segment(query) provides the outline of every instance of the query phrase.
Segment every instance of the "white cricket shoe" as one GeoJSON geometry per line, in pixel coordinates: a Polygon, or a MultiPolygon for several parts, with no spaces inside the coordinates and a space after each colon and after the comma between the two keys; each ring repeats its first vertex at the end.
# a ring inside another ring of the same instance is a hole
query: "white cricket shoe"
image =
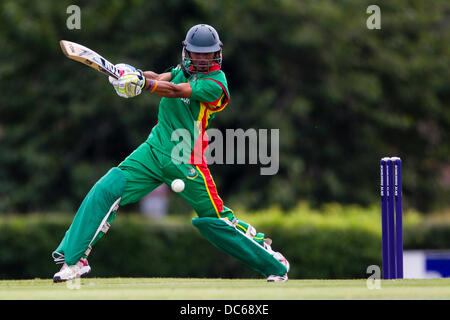
{"type": "Polygon", "coordinates": [[[267,278],[267,282],[286,282],[288,279],[287,273],[288,273],[290,269],[290,265],[286,258],[279,252],[275,252],[274,257],[284,265],[286,266],[287,270],[286,274],[282,275],[283,276],[275,275],[271,275],[267,278]]]}
{"type": "Polygon", "coordinates": [[[267,278],[267,282],[286,282],[288,279],[287,272],[285,275],[281,276],[275,275],[271,275],[267,278]]]}
{"type": "Polygon", "coordinates": [[[70,280],[81,277],[87,274],[91,271],[91,269],[86,258],[82,258],[74,265],[68,266],[65,262],[59,272],[56,273],[53,278],[53,282],[57,283],[58,282],[62,282],[70,280]]]}

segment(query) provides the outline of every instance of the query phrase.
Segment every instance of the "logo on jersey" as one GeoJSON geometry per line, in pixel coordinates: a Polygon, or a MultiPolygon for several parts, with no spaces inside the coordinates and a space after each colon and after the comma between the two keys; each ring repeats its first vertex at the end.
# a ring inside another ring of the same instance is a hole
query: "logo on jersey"
{"type": "Polygon", "coordinates": [[[187,104],[190,104],[190,99],[188,98],[180,98],[180,100],[187,104]]]}
{"type": "Polygon", "coordinates": [[[192,167],[190,167],[187,172],[187,178],[192,180],[193,179],[197,178],[198,174],[198,172],[192,167]]]}

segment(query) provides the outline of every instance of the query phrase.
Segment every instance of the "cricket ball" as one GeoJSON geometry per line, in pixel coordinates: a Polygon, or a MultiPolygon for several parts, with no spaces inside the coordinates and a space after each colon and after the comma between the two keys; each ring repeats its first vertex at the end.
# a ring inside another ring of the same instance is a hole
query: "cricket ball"
{"type": "Polygon", "coordinates": [[[183,191],[185,186],[184,182],[180,179],[176,179],[172,181],[171,186],[172,190],[177,193],[183,191]]]}

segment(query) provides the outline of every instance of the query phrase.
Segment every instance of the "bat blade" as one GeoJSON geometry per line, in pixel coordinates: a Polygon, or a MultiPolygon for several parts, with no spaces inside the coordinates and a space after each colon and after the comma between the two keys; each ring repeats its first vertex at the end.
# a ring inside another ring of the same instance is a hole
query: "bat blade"
{"type": "Polygon", "coordinates": [[[88,48],[77,43],[65,40],[61,40],[60,45],[63,52],[67,57],[73,60],[77,61],[97,70],[109,76],[111,76],[117,79],[121,76],[121,71],[118,69],[110,62],[94,51],[88,48]]]}

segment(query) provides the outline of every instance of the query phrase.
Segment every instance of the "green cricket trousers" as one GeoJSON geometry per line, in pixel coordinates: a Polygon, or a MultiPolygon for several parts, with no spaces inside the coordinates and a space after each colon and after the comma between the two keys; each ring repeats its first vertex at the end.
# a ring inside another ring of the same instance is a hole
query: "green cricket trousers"
{"type": "Polygon", "coordinates": [[[184,181],[186,187],[179,194],[187,201],[197,214],[198,218],[193,218],[192,223],[207,240],[217,247],[238,259],[266,276],[273,275],[284,275],[287,271],[286,267],[272,256],[274,252],[265,248],[264,243],[264,234],[258,232],[250,225],[235,218],[232,210],[224,206],[222,201],[218,195],[214,181],[206,165],[198,165],[176,162],[170,157],[153,148],[150,144],[144,142],[117,167],[110,169],[92,188],[86,196],[79,208],[72,223],[58,247],[53,254],[55,261],[63,261],[70,265],[75,264],[80,258],[88,256],[92,248],[97,242],[108,230],[120,206],[136,202],[163,183],[170,185],[173,180],[180,179],[184,181]]]}

